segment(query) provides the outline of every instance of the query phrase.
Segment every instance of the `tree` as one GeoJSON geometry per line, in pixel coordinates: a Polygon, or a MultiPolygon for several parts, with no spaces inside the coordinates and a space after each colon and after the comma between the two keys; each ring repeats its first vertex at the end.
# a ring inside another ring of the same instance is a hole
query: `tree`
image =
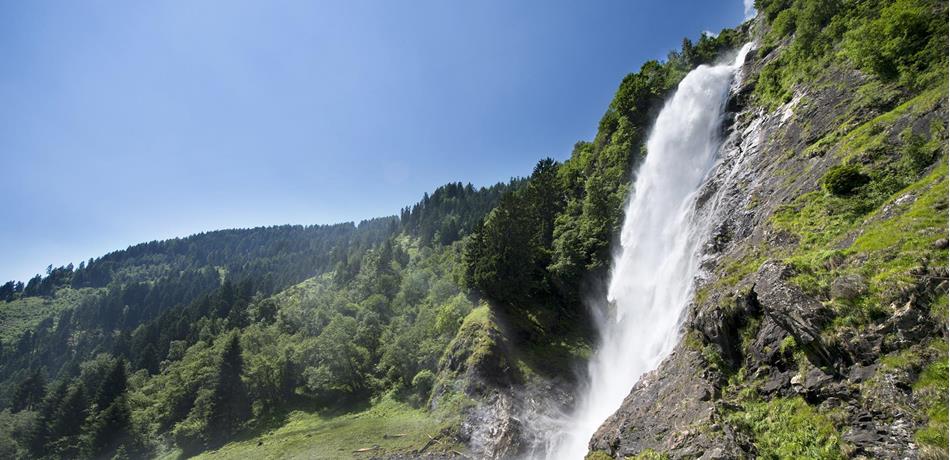
{"type": "Polygon", "coordinates": [[[39,406],[37,421],[27,440],[28,447],[32,456],[37,457],[42,457],[46,455],[48,451],[48,445],[52,439],[54,426],[57,420],[60,406],[68,391],[68,384],[64,381],[58,381],[51,388],[39,406]]]}
{"type": "Polygon", "coordinates": [[[77,380],[72,386],[61,403],[56,415],[51,434],[53,449],[56,455],[66,458],[77,458],[83,449],[82,428],[88,415],[88,402],[84,385],[77,380]]]}
{"type": "Polygon", "coordinates": [[[317,359],[317,365],[305,370],[308,386],[313,390],[323,391],[336,390],[351,394],[356,394],[366,389],[365,374],[368,365],[369,353],[365,348],[356,343],[359,326],[356,320],[352,317],[336,314],[313,342],[313,349],[314,355],[317,359]]]}
{"type": "Polygon", "coordinates": [[[110,406],[116,399],[125,394],[127,387],[127,383],[126,364],[122,358],[115,360],[111,369],[99,386],[96,395],[95,401],[99,410],[104,410],[110,406]]]}
{"type": "Polygon", "coordinates": [[[136,368],[141,369],[146,369],[150,375],[158,373],[160,364],[157,351],[155,347],[152,343],[148,343],[139,356],[137,361],[136,368]]]}
{"type": "Polygon", "coordinates": [[[208,424],[209,438],[213,441],[222,441],[237,430],[250,413],[250,407],[245,386],[241,378],[243,371],[242,349],[240,343],[240,338],[237,332],[232,332],[225,345],[219,362],[214,390],[211,399],[212,404],[208,424]]]}
{"type": "Polygon", "coordinates": [[[21,381],[14,391],[14,395],[11,409],[13,413],[23,410],[31,410],[41,402],[45,394],[46,388],[46,381],[42,372],[38,369],[34,369],[27,378],[21,381]]]}
{"type": "Polygon", "coordinates": [[[110,458],[130,440],[131,412],[124,392],[118,396],[103,410],[96,414],[91,423],[89,430],[90,434],[89,447],[92,454],[95,458],[110,458]]]}

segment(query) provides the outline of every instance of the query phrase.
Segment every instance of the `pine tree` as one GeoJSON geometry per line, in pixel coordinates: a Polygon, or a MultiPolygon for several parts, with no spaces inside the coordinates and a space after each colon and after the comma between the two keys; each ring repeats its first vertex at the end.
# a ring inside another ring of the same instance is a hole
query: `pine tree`
{"type": "Polygon", "coordinates": [[[156,374],[159,370],[159,363],[158,354],[155,347],[152,343],[148,343],[139,356],[136,367],[140,369],[146,369],[151,374],[156,374]]]}
{"type": "Polygon", "coordinates": [[[15,390],[13,401],[11,406],[12,412],[18,412],[22,410],[33,410],[42,400],[46,390],[46,381],[42,372],[38,369],[34,369],[26,379],[22,380],[15,390]]]}
{"type": "Polygon", "coordinates": [[[217,379],[212,398],[212,408],[208,423],[209,437],[214,442],[222,441],[235,432],[250,413],[248,398],[241,376],[243,372],[243,359],[239,336],[236,332],[232,332],[224,348],[218,368],[217,379]]]}
{"type": "Polygon", "coordinates": [[[42,457],[46,455],[48,451],[48,445],[52,438],[52,432],[57,419],[59,408],[68,391],[68,387],[65,381],[59,381],[52,386],[40,405],[37,420],[27,442],[30,453],[34,457],[42,457]]]}
{"type": "Polygon", "coordinates": [[[101,383],[96,394],[96,405],[100,411],[108,408],[116,399],[124,394],[127,388],[126,364],[122,358],[116,360],[109,373],[101,383]]]}
{"type": "Polygon", "coordinates": [[[130,437],[129,430],[131,423],[131,412],[125,395],[121,394],[112,401],[106,409],[97,414],[90,427],[90,449],[94,458],[112,458],[114,453],[121,447],[127,443],[130,437]]]}
{"type": "Polygon", "coordinates": [[[88,402],[83,384],[77,381],[68,392],[62,402],[56,415],[51,432],[55,454],[60,457],[67,458],[75,458],[79,456],[83,448],[82,429],[88,414],[88,402]]]}

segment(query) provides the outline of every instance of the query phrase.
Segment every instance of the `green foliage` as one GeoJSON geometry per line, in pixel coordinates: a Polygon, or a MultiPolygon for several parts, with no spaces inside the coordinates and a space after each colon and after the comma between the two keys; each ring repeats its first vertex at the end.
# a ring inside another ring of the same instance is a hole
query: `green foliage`
{"type": "Polygon", "coordinates": [[[669,460],[669,455],[665,453],[658,452],[653,449],[647,449],[642,451],[631,459],[638,460],[669,460]]]}
{"type": "Polygon", "coordinates": [[[751,434],[758,458],[771,459],[797,458],[828,459],[844,458],[839,434],[830,419],[805,402],[800,396],[792,398],[774,398],[768,401],[755,401],[743,403],[740,410],[728,414],[727,419],[739,428],[751,434]]]}
{"type": "Polygon", "coordinates": [[[585,460],[611,460],[614,458],[606,452],[597,450],[599,451],[591,451],[586,455],[585,460]]]}
{"type": "Polygon", "coordinates": [[[874,18],[846,33],[845,53],[861,68],[885,81],[899,80],[903,84],[911,88],[923,88],[945,78],[947,65],[947,7],[946,2],[931,0],[897,0],[886,4],[874,18]]]}
{"type": "Polygon", "coordinates": [[[211,439],[223,441],[239,430],[250,413],[250,407],[245,387],[242,378],[244,364],[239,334],[232,332],[225,345],[218,365],[216,380],[210,402],[210,412],[208,416],[207,427],[211,439]]]}
{"type": "Polygon", "coordinates": [[[853,194],[856,190],[870,181],[870,179],[867,175],[863,174],[858,166],[853,164],[846,164],[831,167],[822,179],[822,185],[831,193],[835,195],[848,195],[853,194]]]}
{"type": "Polygon", "coordinates": [[[30,458],[30,453],[28,441],[37,424],[37,413],[33,411],[22,411],[15,413],[11,413],[7,408],[0,412],[0,458],[30,458]]]}
{"type": "Polygon", "coordinates": [[[759,74],[755,92],[760,102],[771,109],[791,99],[795,85],[814,80],[824,70],[838,65],[849,66],[847,60],[885,82],[895,82],[908,89],[919,90],[946,80],[947,56],[947,10],[946,3],[938,0],[887,0],[864,2],[841,0],[764,0],[756,3],[769,22],[769,30],[760,49],[761,56],[771,52],[781,44],[788,44],[759,74]]]}
{"type": "Polygon", "coordinates": [[[924,368],[913,387],[914,392],[922,401],[927,420],[926,424],[915,433],[915,439],[922,447],[922,452],[925,457],[935,458],[946,457],[948,446],[948,406],[948,378],[947,341],[938,341],[931,347],[938,352],[932,362],[924,368]]]}

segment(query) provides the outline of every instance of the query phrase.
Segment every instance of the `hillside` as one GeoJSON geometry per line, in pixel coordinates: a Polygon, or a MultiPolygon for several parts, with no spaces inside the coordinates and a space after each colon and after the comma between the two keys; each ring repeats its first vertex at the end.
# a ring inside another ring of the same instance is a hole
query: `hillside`
{"type": "Polygon", "coordinates": [[[697,191],[693,211],[714,223],[698,254],[700,264],[673,351],[635,385],[621,406],[590,438],[590,458],[947,458],[948,120],[947,2],[939,0],[757,0],[757,17],[715,36],[707,34],[624,78],[599,124],[595,139],[577,142],[567,161],[540,160],[529,177],[485,188],[450,182],[394,216],[350,224],[224,230],[137,245],[78,265],[55,268],[25,283],[9,282],[0,289],[0,458],[548,458],[556,421],[577,405],[588,378],[586,364],[598,346],[607,288],[629,199],[657,114],[690,70],[718,62],[750,41],[753,45],[727,98],[718,158],[697,191]]]}

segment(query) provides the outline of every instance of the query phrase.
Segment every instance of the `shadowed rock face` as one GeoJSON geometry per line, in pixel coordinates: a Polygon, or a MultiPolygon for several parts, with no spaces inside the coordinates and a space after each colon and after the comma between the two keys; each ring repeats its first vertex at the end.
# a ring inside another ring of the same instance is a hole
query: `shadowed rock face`
{"type": "MultiPolygon", "coordinates": [[[[945,338],[944,326],[935,322],[926,310],[935,298],[947,290],[947,268],[922,261],[912,285],[893,295],[893,304],[884,309],[887,316],[860,333],[846,330],[829,336],[828,327],[836,318],[828,304],[833,299],[844,302],[867,293],[869,281],[859,276],[839,277],[827,288],[827,298],[808,293],[792,280],[796,269],[777,261],[797,246],[797,237],[773,227],[769,222],[776,210],[803,194],[820,188],[820,178],[841,159],[811,148],[812,155],[800,154],[849,117],[861,123],[879,114],[854,107],[852,89],[865,78],[853,71],[831,70],[829,80],[801,87],[794,100],[770,113],[748,105],[749,85],[736,91],[726,107],[736,114],[727,118],[726,137],[717,166],[700,191],[696,206],[717,214],[718,223],[703,250],[705,275],[696,281],[702,295],[690,307],[683,330],[684,339],[658,369],[642,377],[618,411],[601,426],[590,442],[590,448],[621,459],[650,449],[669,454],[671,458],[756,458],[756,447],[748,434],[729,422],[728,414],[740,410],[723,393],[728,377],[742,367],[745,385],[766,401],[776,397],[802,397],[810,406],[836,410],[837,425],[845,453],[855,457],[916,458],[920,455],[913,434],[922,424],[920,402],[911,388],[917,376],[901,369],[882,371],[880,358],[891,351],[922,347],[935,338],[945,338]],[[761,261],[737,282],[724,285],[712,273],[730,260],[761,261]],[[725,186],[724,202],[715,203],[710,198],[725,186]],[[793,344],[803,355],[794,357],[787,344],[793,344]],[[717,356],[720,362],[711,362],[708,351],[717,356]],[[793,181],[785,171],[797,171],[793,181]]],[[[943,101],[937,110],[926,113],[910,113],[892,122],[894,133],[905,127],[945,122],[947,107],[943,101]]],[[[770,56],[749,59],[744,70],[751,82],[770,56]]],[[[917,196],[895,197],[876,218],[888,218],[889,206],[907,205],[917,196]]],[[[855,235],[839,243],[845,248],[854,242],[855,235]]],[[[933,245],[947,246],[942,239],[933,245]]]]}

